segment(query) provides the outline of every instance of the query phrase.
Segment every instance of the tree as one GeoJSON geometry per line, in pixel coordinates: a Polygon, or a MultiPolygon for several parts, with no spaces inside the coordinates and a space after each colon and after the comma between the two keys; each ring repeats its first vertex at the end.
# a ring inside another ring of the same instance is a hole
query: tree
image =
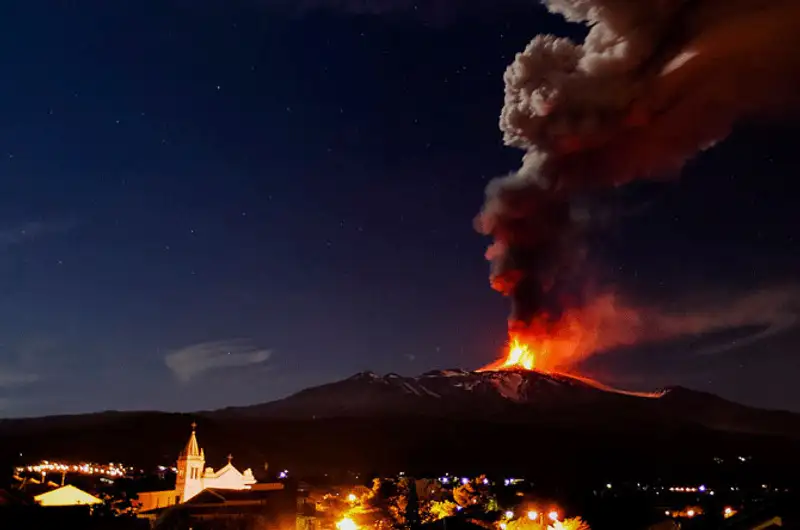
{"type": "Polygon", "coordinates": [[[405,496],[406,500],[405,513],[405,526],[410,530],[416,530],[420,525],[419,499],[416,486],[416,481],[412,478],[410,478],[405,480],[405,496]]]}
{"type": "MultiPolygon", "coordinates": [[[[453,499],[462,509],[473,508],[479,508],[486,512],[490,506],[492,499],[487,481],[485,476],[481,476],[474,480],[460,484],[453,489],[453,499]]],[[[496,508],[496,502],[492,505],[496,508]]]]}
{"type": "Polygon", "coordinates": [[[556,530],[590,530],[589,525],[583,521],[579,516],[574,518],[567,519],[562,522],[554,524],[552,528],[556,530]]]}
{"type": "Polygon", "coordinates": [[[405,508],[404,500],[400,494],[397,482],[393,480],[375,478],[373,482],[372,488],[368,494],[364,497],[362,504],[365,511],[365,515],[372,521],[372,526],[379,528],[402,528],[405,522],[404,508],[405,508]]]}
{"type": "Polygon", "coordinates": [[[511,521],[507,523],[506,530],[590,530],[590,527],[579,517],[566,519],[563,521],[556,521],[549,525],[543,520],[531,520],[527,518],[522,518],[511,521]]]}
{"type": "Polygon", "coordinates": [[[442,501],[431,501],[428,505],[424,515],[424,522],[432,522],[449,517],[453,516],[457,513],[458,505],[450,500],[444,500],[442,501]]]}

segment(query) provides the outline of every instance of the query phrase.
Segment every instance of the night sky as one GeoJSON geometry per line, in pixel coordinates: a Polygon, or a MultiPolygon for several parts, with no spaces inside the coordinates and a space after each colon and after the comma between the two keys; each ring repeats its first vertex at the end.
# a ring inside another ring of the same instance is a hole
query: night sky
{"type": "MultiPolygon", "coordinates": [[[[477,368],[497,358],[506,338],[507,300],[489,288],[484,238],[471,227],[489,179],[517,169],[522,152],[503,146],[497,123],[503,99],[503,70],[537,32],[583,35],[531,2],[477,2],[468,10],[442,3],[380,2],[380,9],[334,8],[287,9],[278,2],[157,0],[54,2],[31,0],[3,3],[0,15],[0,416],[19,416],[115,409],[194,410],[266,401],[364,370],[415,375],[434,368],[477,368]]],[[[635,389],[680,384],[750,404],[800,410],[800,329],[794,325],[797,306],[783,303],[795,290],[800,255],[797,140],[800,128],[787,121],[746,125],[689,164],[678,182],[642,185],[614,194],[612,220],[592,238],[593,256],[606,279],[627,297],[657,308],[693,300],[703,307],[748,309],[730,330],[596,355],[583,371],[635,389]],[[761,305],[745,302],[756,292],[767,292],[761,305]],[[772,305],[773,293],[783,294],[780,308],[772,305]]]]}

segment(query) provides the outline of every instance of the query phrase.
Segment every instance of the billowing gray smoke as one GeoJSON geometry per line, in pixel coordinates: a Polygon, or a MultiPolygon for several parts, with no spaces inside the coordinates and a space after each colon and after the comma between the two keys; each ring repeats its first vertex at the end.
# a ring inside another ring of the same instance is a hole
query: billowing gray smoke
{"type": "Polygon", "coordinates": [[[486,202],[476,221],[477,230],[495,238],[486,255],[492,261],[492,286],[513,299],[511,325],[528,325],[532,319],[556,319],[561,308],[580,303],[580,285],[575,283],[579,224],[571,204],[576,195],[624,184],[636,179],[659,177],[677,172],[687,159],[725,137],[739,119],[781,113],[800,100],[800,0],[544,0],[550,11],[591,28],[582,45],[548,35],[537,36],[505,72],[505,102],[500,121],[506,144],[526,150],[521,169],[488,185],[486,202]]]}

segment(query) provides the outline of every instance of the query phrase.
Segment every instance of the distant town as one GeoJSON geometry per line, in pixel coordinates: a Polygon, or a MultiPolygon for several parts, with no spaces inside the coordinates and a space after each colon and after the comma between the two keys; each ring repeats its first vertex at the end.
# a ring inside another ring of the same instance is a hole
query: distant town
{"type": "Polygon", "coordinates": [[[587,485],[581,500],[566,494],[561,498],[531,477],[468,476],[448,472],[435,476],[409,476],[402,471],[386,476],[368,476],[354,471],[346,477],[295,477],[290,469],[271,469],[267,464],[239,469],[234,455],[206,454],[198,424],[191,425],[184,448],[176,448],[176,460],[147,470],[119,463],[68,462],[47,460],[14,467],[8,487],[0,490],[0,519],[36,528],[71,523],[76,528],[206,529],[389,530],[480,528],[487,530],[587,530],[591,528],[639,528],[643,529],[698,528],[760,528],[781,527],[788,516],[785,506],[792,506],[797,492],[784,485],[719,480],[721,475],[736,475],[731,470],[752,464],[751,456],[741,455],[731,459],[716,457],[713,462],[723,471],[715,477],[690,483],[610,481],[587,485]]]}

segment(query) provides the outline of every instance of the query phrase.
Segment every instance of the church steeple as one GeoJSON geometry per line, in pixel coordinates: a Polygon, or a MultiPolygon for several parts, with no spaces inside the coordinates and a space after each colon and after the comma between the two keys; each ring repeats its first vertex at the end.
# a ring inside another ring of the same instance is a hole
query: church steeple
{"type": "Polygon", "coordinates": [[[199,447],[196,436],[196,429],[197,425],[194,421],[191,425],[192,429],[191,435],[187,444],[181,454],[181,457],[197,457],[204,456],[202,451],[199,447]]]}
{"type": "Polygon", "coordinates": [[[178,473],[176,479],[176,489],[180,495],[180,502],[184,502],[203,490],[203,476],[205,461],[204,451],[199,445],[196,435],[196,423],[192,423],[192,431],[189,439],[185,447],[180,454],[178,459],[177,466],[178,473]]]}

